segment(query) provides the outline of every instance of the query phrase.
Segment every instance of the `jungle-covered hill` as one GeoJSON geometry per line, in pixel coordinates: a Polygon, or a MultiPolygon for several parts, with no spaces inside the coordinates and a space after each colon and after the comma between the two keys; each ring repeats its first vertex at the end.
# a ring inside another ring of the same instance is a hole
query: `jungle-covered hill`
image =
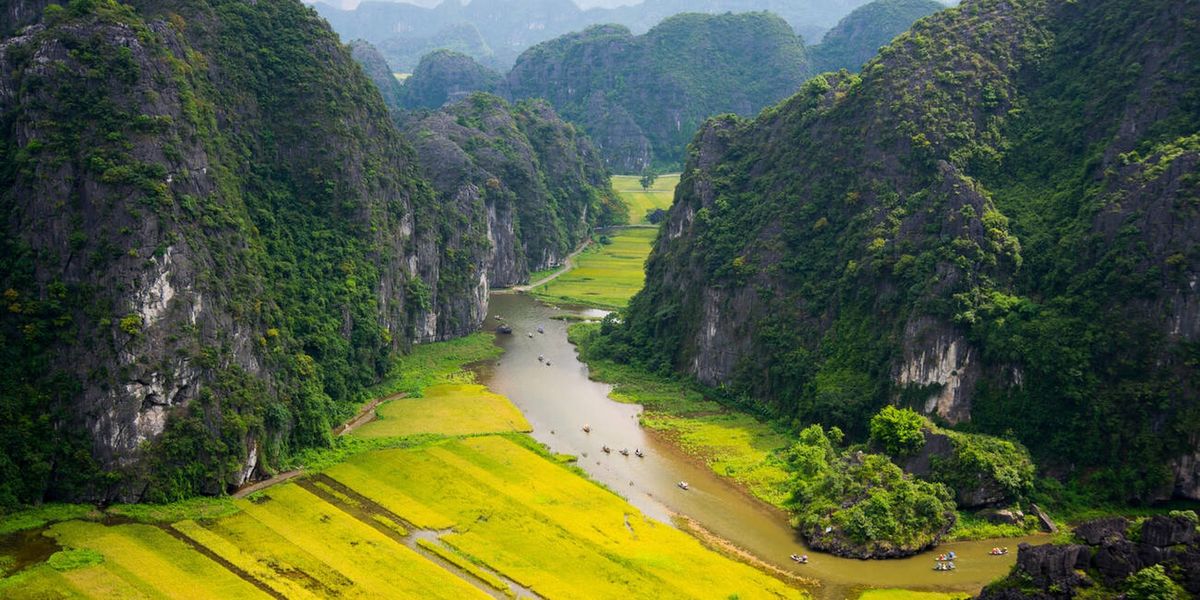
{"type": "Polygon", "coordinates": [[[865,437],[867,419],[887,402],[910,406],[960,428],[1015,437],[1029,447],[1045,473],[1111,500],[1140,501],[1176,496],[1200,499],[1200,368],[1200,40],[1200,4],[1171,1],[971,0],[918,22],[855,74],[816,77],[791,98],[750,121],[729,115],[709,121],[692,141],[677,198],[648,262],[646,287],[607,338],[607,355],[654,370],[682,371],[789,419],[841,427],[853,440],[865,437]]]}

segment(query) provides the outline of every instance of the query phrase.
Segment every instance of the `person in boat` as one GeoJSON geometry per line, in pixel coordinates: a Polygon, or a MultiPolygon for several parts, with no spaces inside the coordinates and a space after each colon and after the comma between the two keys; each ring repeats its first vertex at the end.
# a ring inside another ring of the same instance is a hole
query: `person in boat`
{"type": "Polygon", "coordinates": [[[586,433],[590,433],[591,430],[590,425],[586,424],[582,427],[582,431],[586,433]]]}
{"type": "Polygon", "coordinates": [[[952,561],[956,559],[956,553],[953,551],[949,551],[947,554],[947,558],[952,561]]]}
{"type": "Polygon", "coordinates": [[[635,454],[638,458],[644,457],[644,453],[639,449],[635,449],[635,454]]]}
{"type": "Polygon", "coordinates": [[[689,486],[686,481],[681,481],[677,484],[681,489],[685,490],[689,489],[689,486]]]}
{"type": "Polygon", "coordinates": [[[544,329],[542,326],[538,326],[537,331],[538,329],[538,333],[544,333],[544,329]]]}
{"type": "Polygon", "coordinates": [[[537,359],[538,359],[539,362],[543,362],[545,359],[544,360],[544,355],[539,354],[537,359]]]}
{"type": "Polygon", "coordinates": [[[956,566],[954,562],[951,561],[947,563],[946,562],[948,570],[952,570],[956,569],[956,566]]]}
{"type": "Polygon", "coordinates": [[[801,560],[799,561],[803,564],[807,564],[809,560],[809,558],[807,554],[803,554],[805,555],[801,555],[801,560]]]}
{"type": "Polygon", "coordinates": [[[629,455],[629,451],[626,449],[624,448],[620,450],[619,453],[624,456],[628,456],[629,455]]]}
{"type": "Polygon", "coordinates": [[[531,333],[527,333],[527,334],[529,338],[533,338],[533,334],[530,332],[531,333]]]}
{"type": "Polygon", "coordinates": [[[612,451],[611,450],[607,445],[603,445],[605,446],[602,446],[602,451],[606,453],[610,453],[612,451]]]}

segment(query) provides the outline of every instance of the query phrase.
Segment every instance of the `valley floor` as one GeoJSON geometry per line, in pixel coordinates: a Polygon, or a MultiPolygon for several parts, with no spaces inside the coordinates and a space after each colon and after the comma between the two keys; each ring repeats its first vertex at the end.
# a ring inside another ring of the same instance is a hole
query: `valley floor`
{"type": "MultiPolygon", "coordinates": [[[[617,495],[586,479],[562,457],[551,456],[522,432],[530,426],[507,399],[466,381],[463,373],[451,373],[416,390],[414,396],[381,405],[378,419],[349,435],[325,464],[302,477],[235,500],[218,501],[220,512],[188,518],[168,510],[157,513],[142,508],[119,518],[112,512],[51,524],[41,532],[58,546],[48,559],[0,581],[0,595],[6,598],[153,597],[200,598],[441,597],[682,597],[799,598],[805,594],[751,568],[705,548],[696,539],[666,524],[646,518],[617,495]]],[[[419,349],[417,354],[446,351],[433,346],[419,349]]]]}

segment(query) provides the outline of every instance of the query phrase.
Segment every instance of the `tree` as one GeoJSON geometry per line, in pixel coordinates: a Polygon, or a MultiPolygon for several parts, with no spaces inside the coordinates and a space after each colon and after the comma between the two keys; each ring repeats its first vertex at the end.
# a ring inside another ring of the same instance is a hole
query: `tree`
{"type": "Polygon", "coordinates": [[[657,174],[647,166],[642,172],[641,177],[639,181],[644,190],[648,190],[654,184],[657,179],[657,174]]]}
{"type": "Polygon", "coordinates": [[[919,450],[924,444],[924,435],[922,431],[926,423],[924,418],[916,412],[906,408],[900,409],[890,405],[885,407],[871,419],[870,426],[871,439],[884,448],[885,451],[894,456],[900,456],[909,455],[919,450]]]}
{"type": "Polygon", "coordinates": [[[1176,583],[1168,577],[1163,566],[1159,564],[1141,570],[1127,578],[1128,588],[1128,597],[1132,600],[1181,600],[1188,597],[1187,593],[1176,583]]]}

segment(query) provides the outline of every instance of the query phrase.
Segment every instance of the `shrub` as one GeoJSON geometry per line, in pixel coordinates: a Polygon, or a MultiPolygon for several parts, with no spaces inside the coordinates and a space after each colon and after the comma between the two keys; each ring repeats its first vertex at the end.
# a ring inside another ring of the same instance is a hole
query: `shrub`
{"type": "Polygon", "coordinates": [[[885,407],[870,420],[870,433],[871,439],[888,453],[894,456],[910,455],[921,449],[925,441],[923,431],[927,423],[923,417],[914,411],[906,408],[900,409],[890,405],[885,407]]]}

